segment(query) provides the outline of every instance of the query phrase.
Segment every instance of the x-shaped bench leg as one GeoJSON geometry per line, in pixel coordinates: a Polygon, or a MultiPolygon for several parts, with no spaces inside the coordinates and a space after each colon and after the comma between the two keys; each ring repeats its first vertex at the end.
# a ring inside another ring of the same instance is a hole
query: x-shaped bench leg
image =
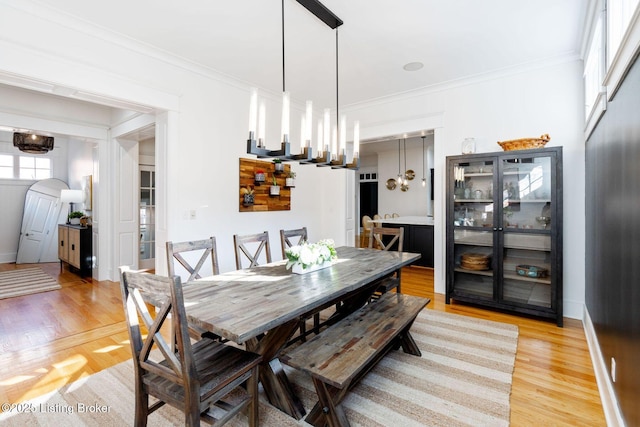
{"type": "Polygon", "coordinates": [[[327,425],[331,427],[346,427],[350,426],[349,422],[340,403],[345,396],[348,389],[347,385],[342,389],[328,385],[313,377],[313,381],[319,400],[304,421],[317,427],[319,427],[327,425]]]}

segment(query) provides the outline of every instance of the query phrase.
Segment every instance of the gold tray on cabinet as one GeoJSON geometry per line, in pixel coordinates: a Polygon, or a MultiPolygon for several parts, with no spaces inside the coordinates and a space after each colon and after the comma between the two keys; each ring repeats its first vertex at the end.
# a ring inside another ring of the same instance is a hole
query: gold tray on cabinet
{"type": "Polygon", "coordinates": [[[504,151],[521,150],[528,149],[541,148],[545,146],[550,139],[549,134],[544,134],[537,138],[524,138],[512,140],[504,141],[498,141],[497,143],[502,147],[504,151]]]}

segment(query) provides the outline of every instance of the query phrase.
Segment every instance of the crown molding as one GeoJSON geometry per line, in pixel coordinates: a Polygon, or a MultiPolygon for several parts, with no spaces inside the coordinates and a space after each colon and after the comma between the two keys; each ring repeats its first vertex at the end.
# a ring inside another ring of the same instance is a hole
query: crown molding
{"type": "Polygon", "coordinates": [[[87,35],[138,54],[149,57],[177,68],[228,84],[237,88],[246,89],[252,86],[250,83],[202,65],[129,37],[55,9],[33,0],[2,0],[6,4],[15,9],[38,18],[87,35]]]}
{"type": "Polygon", "coordinates": [[[579,54],[574,52],[564,54],[544,59],[537,61],[533,61],[490,71],[485,73],[468,76],[461,78],[423,87],[399,93],[347,105],[340,108],[345,112],[352,112],[372,107],[409,100],[413,98],[426,96],[435,93],[504,78],[571,62],[581,61],[579,54]]]}

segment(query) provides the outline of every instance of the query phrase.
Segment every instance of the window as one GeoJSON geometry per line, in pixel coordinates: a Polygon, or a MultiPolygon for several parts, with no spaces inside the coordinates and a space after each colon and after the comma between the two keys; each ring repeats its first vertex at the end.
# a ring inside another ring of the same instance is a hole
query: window
{"type": "Polygon", "coordinates": [[[14,177],[13,169],[14,169],[13,163],[14,159],[14,155],[0,154],[0,178],[5,178],[10,179],[14,177]]]}
{"type": "Polygon", "coordinates": [[[607,66],[611,65],[623,41],[623,38],[628,28],[635,11],[638,4],[638,0],[607,0],[607,28],[608,32],[607,37],[607,47],[608,51],[607,60],[607,66]]]}
{"type": "Polygon", "coordinates": [[[585,128],[586,136],[588,136],[595,126],[599,119],[606,109],[606,103],[605,90],[603,86],[605,60],[603,42],[603,14],[601,13],[596,16],[591,39],[584,62],[584,72],[583,76],[584,80],[585,106],[585,128]]]}
{"type": "Polygon", "coordinates": [[[585,103],[585,117],[588,119],[592,111],[598,100],[598,97],[601,91],[603,76],[602,23],[602,19],[599,18],[596,24],[591,43],[585,60],[584,73],[585,103]]]}
{"type": "Polygon", "coordinates": [[[46,157],[0,154],[0,178],[9,179],[36,180],[51,178],[52,174],[51,165],[51,159],[46,157]]]}
{"type": "Polygon", "coordinates": [[[30,156],[20,156],[19,161],[20,165],[19,170],[19,179],[30,179],[37,180],[46,179],[51,177],[51,162],[49,158],[36,157],[30,156]]]}
{"type": "Polygon", "coordinates": [[[629,68],[633,63],[637,53],[637,47],[640,43],[640,21],[639,0],[606,0],[607,17],[605,37],[607,70],[603,80],[603,85],[607,88],[606,92],[608,100],[613,99],[629,68]]]}
{"type": "Polygon", "coordinates": [[[378,177],[376,172],[371,172],[363,171],[363,172],[359,174],[360,181],[363,182],[368,182],[377,181],[378,177]]]}

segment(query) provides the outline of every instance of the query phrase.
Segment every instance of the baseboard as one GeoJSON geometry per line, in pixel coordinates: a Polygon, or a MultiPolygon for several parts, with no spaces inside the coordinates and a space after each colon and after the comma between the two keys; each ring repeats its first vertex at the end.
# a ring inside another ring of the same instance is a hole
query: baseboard
{"type": "Polygon", "coordinates": [[[17,258],[17,253],[0,253],[0,263],[15,263],[17,258]]]}
{"type": "Polygon", "coordinates": [[[609,427],[624,427],[625,423],[621,413],[613,387],[598,341],[597,336],[587,309],[585,304],[583,318],[583,325],[593,365],[601,399],[606,420],[609,427]]]}

